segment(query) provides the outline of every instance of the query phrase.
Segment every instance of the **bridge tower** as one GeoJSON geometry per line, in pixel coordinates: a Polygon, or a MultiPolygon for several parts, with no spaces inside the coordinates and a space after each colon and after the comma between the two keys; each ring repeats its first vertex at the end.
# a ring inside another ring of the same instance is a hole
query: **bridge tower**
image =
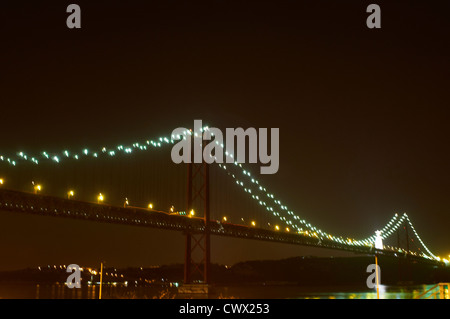
{"type": "Polygon", "coordinates": [[[210,283],[210,200],[209,177],[209,165],[204,160],[200,163],[193,163],[192,161],[188,164],[187,183],[187,214],[198,214],[203,212],[204,227],[203,231],[194,231],[190,230],[185,232],[185,256],[184,279],[184,285],[192,284],[196,276],[206,285],[210,283]]]}
{"type": "Polygon", "coordinates": [[[408,230],[408,224],[405,220],[403,225],[397,229],[397,247],[402,249],[401,230],[403,228],[405,237],[404,243],[406,254],[402,257],[398,257],[398,283],[408,283],[412,282],[412,267],[409,253],[410,249],[409,245],[410,243],[410,238],[408,230]]]}

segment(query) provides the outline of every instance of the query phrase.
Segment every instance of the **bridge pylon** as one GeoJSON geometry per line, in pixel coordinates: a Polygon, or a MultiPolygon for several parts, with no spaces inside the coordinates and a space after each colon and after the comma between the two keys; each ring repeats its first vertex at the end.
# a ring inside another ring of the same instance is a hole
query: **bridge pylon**
{"type": "Polygon", "coordinates": [[[405,240],[404,238],[405,247],[403,248],[400,231],[402,230],[397,228],[397,247],[405,250],[405,256],[398,258],[398,278],[397,280],[399,284],[408,284],[413,282],[412,266],[412,262],[410,258],[410,238],[408,230],[408,224],[405,220],[401,228],[404,230],[405,240]]]}
{"type": "Polygon", "coordinates": [[[202,161],[202,163],[188,163],[187,186],[187,213],[193,218],[199,218],[195,216],[203,211],[204,228],[201,232],[188,230],[185,234],[185,256],[184,279],[184,285],[192,284],[194,280],[198,280],[205,285],[210,283],[210,202],[209,179],[209,166],[206,162],[202,161]]]}

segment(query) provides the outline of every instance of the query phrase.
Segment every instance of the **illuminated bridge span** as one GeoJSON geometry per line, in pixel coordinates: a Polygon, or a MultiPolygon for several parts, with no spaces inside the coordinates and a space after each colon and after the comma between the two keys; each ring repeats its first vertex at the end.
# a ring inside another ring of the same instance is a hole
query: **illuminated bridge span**
{"type": "MultiPolygon", "coordinates": [[[[205,224],[203,218],[187,216],[137,207],[121,207],[74,200],[23,192],[1,189],[0,194],[0,210],[28,213],[46,216],[63,217],[68,218],[126,225],[146,227],[189,232],[205,232],[205,224]]],[[[373,254],[375,251],[380,254],[398,256],[398,252],[389,249],[381,250],[376,250],[371,246],[351,246],[345,243],[340,243],[324,238],[318,238],[304,234],[300,236],[295,233],[272,230],[234,224],[223,221],[210,220],[210,231],[213,235],[234,237],[285,243],[335,249],[360,253],[373,254]]]]}
{"type": "MultiPolygon", "coordinates": [[[[129,146],[100,147],[96,152],[85,148],[78,152],[64,150],[54,153],[42,151],[37,155],[29,155],[22,151],[12,156],[0,155],[0,162],[6,163],[0,177],[0,209],[2,210],[62,217],[180,231],[186,234],[185,282],[192,282],[192,272],[197,271],[202,274],[204,282],[208,282],[210,255],[209,235],[216,235],[294,244],[349,251],[357,253],[403,256],[421,260],[440,261],[422,241],[407,214],[395,215],[380,231],[385,246],[375,248],[376,235],[361,239],[332,235],[308,223],[281,201],[252,175],[241,163],[221,164],[186,164],[188,168],[173,164],[166,155],[161,161],[159,150],[150,156],[146,152],[174,144],[180,135],[133,143],[129,146]],[[406,234],[406,248],[400,248],[400,230],[406,234]],[[195,263],[195,249],[201,249],[201,262],[195,263]],[[104,194],[120,200],[106,202],[104,194]],[[149,158],[155,158],[156,163],[148,163],[149,158]],[[234,200],[238,207],[230,207],[234,200]],[[393,240],[395,244],[389,245],[385,243],[393,240]],[[210,191],[210,178],[214,184],[210,191]],[[165,163],[165,167],[159,167],[160,163],[165,163]],[[52,189],[52,183],[59,186],[52,189]],[[97,189],[105,190],[98,194],[97,189]],[[148,205],[149,195],[152,202],[148,205]]],[[[203,133],[209,127],[204,127],[198,133],[187,129],[181,138],[191,138],[203,133]]],[[[217,146],[223,150],[224,145],[212,140],[217,146]]],[[[232,159],[233,155],[225,151],[224,155],[232,159]]]]}

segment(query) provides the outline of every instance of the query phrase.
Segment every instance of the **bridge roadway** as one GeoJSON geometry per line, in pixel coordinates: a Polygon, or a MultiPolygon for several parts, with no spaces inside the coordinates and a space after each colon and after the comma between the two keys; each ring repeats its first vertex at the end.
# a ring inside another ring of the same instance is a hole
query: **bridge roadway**
{"type": "MultiPolygon", "coordinates": [[[[39,215],[70,218],[82,220],[129,225],[187,232],[203,232],[205,228],[204,218],[183,216],[137,207],[121,207],[75,200],[5,189],[1,188],[0,193],[0,211],[7,211],[29,213],[39,215]]],[[[210,235],[216,235],[300,245],[348,251],[363,254],[375,254],[374,248],[366,246],[354,246],[343,244],[327,239],[322,239],[292,232],[271,230],[211,220],[210,225],[210,235]]],[[[397,256],[405,256],[397,252],[379,249],[378,254],[397,256]]],[[[426,261],[427,259],[410,254],[410,258],[426,261]]]]}

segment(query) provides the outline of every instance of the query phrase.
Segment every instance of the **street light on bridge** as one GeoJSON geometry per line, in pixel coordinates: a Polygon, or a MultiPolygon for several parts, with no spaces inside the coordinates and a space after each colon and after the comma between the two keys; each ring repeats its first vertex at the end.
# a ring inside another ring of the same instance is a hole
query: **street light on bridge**
{"type": "Polygon", "coordinates": [[[105,197],[101,194],[103,193],[99,193],[98,197],[97,198],[98,203],[103,202],[104,198],[105,197]]]}
{"type": "Polygon", "coordinates": [[[69,190],[67,194],[68,198],[69,199],[74,196],[74,191],[73,190],[69,190]]]}
{"type": "Polygon", "coordinates": [[[148,204],[148,209],[153,209],[153,204],[151,203],[148,204]]]}
{"type": "Polygon", "coordinates": [[[36,194],[42,190],[42,186],[39,184],[37,185],[35,185],[34,188],[34,193],[36,194]]]}
{"type": "Polygon", "coordinates": [[[3,178],[0,178],[0,185],[3,185],[4,183],[4,182],[3,178]]]}
{"type": "Polygon", "coordinates": [[[251,224],[252,226],[256,226],[256,222],[254,221],[252,221],[251,224]]]}
{"type": "Polygon", "coordinates": [[[127,198],[125,198],[124,207],[125,208],[127,206],[129,206],[129,202],[127,198]]]}

